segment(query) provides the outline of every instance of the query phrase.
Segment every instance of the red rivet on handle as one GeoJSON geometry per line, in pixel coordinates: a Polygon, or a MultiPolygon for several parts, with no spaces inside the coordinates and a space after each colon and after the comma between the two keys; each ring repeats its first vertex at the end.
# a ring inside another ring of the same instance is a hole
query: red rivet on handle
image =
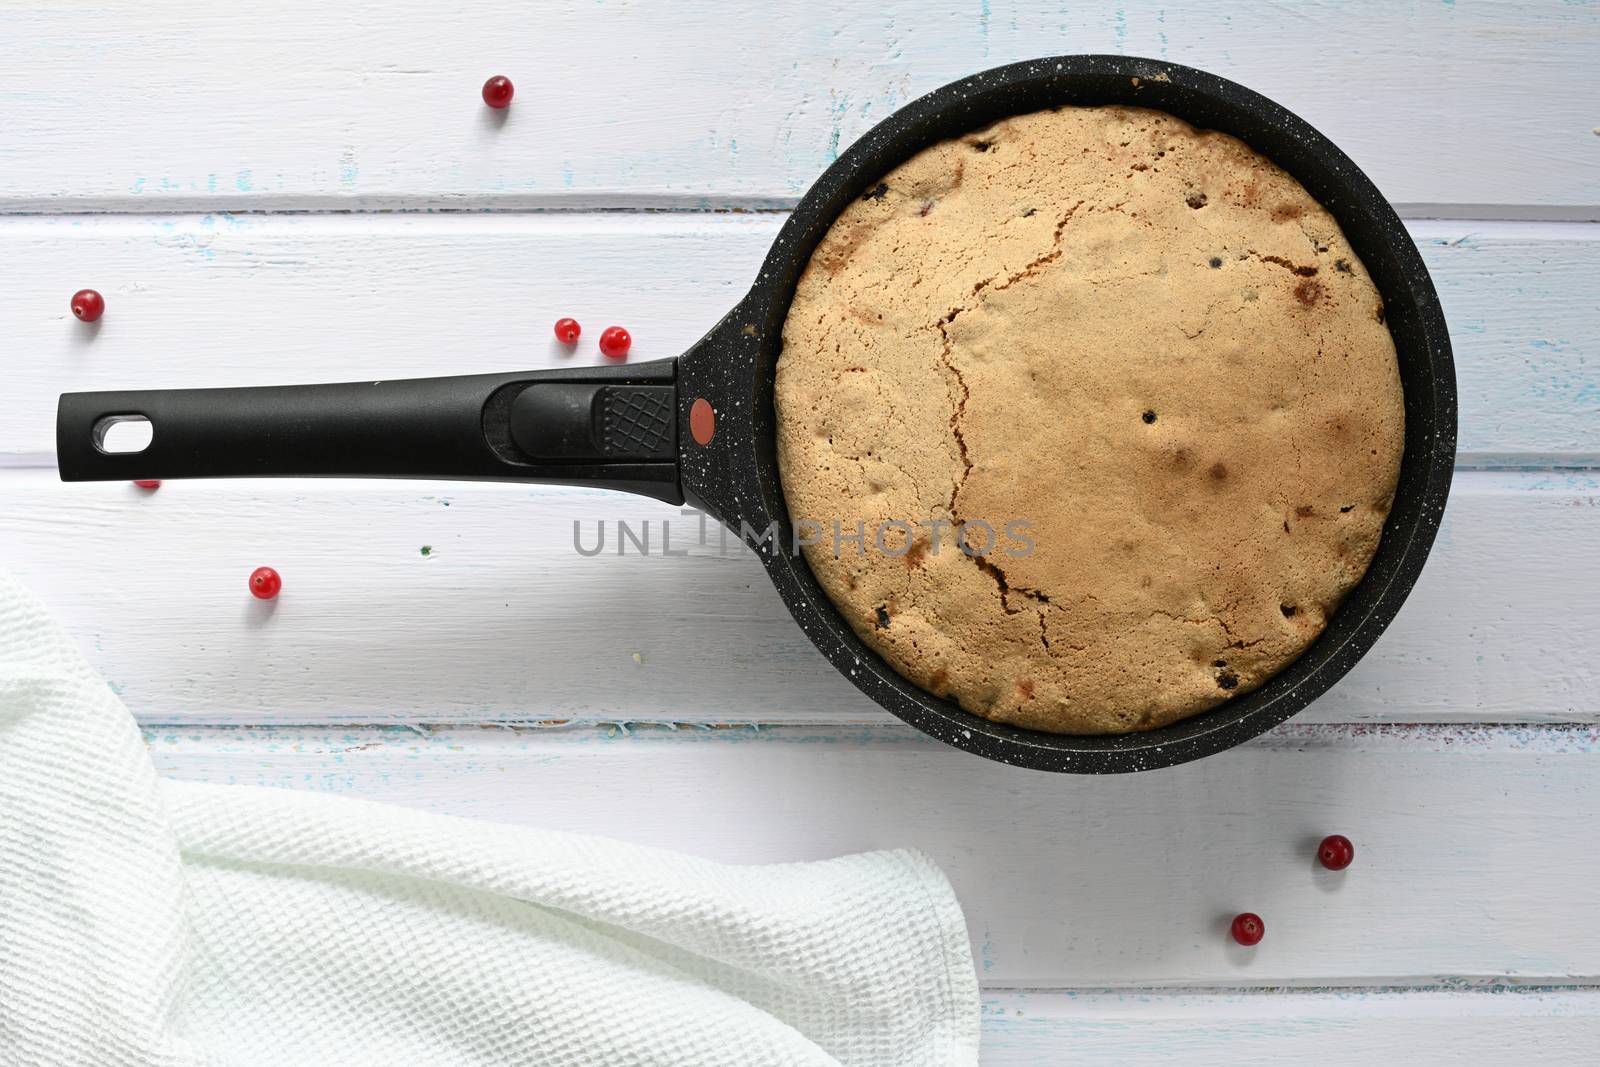
{"type": "Polygon", "coordinates": [[[83,322],[94,322],[100,319],[105,310],[105,300],[99,292],[91,289],[84,289],[75,293],[71,298],[70,305],[73,314],[83,322]]]}
{"type": "Polygon", "coordinates": [[[502,109],[508,107],[512,100],[514,93],[514,87],[510,80],[502,75],[497,75],[488,79],[484,84],[482,91],[483,100],[491,109],[502,109]]]}
{"type": "Polygon", "coordinates": [[[282,580],[279,574],[273,568],[264,566],[256,568],[251,574],[249,580],[250,593],[259,599],[266,600],[274,599],[282,589],[282,580]]]}
{"type": "Polygon", "coordinates": [[[690,410],[690,429],[693,440],[702,447],[710,444],[715,432],[715,412],[709,401],[702,397],[694,400],[690,410]]]}

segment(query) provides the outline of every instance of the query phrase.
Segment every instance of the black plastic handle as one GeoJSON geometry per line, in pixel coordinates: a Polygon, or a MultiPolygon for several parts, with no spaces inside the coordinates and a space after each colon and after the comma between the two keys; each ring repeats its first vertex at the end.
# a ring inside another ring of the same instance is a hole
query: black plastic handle
{"type": "Polygon", "coordinates": [[[60,396],[57,423],[58,466],[63,481],[260,476],[340,476],[522,481],[596,486],[633,492],[672,503],[682,503],[677,457],[676,359],[652,362],[441,378],[273,387],[71,393],[60,396]],[[152,433],[149,445],[137,452],[107,452],[102,445],[109,425],[130,418],[148,419],[152,433]]]}

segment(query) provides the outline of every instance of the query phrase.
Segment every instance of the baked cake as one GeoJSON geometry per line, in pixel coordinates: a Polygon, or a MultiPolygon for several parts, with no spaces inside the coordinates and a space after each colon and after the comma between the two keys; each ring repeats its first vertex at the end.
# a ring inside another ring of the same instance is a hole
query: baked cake
{"type": "Polygon", "coordinates": [[[1236,139],[1145,108],[1101,107],[1037,111],[929,148],[893,170],[841,214],[815,251],[788,312],[776,380],[779,464],[791,518],[824,533],[803,551],[818,580],[857,635],[908,679],[980,716],[1041,730],[1094,735],[1157,728],[1251,691],[1301,654],[1368,568],[1395,490],[1403,444],[1403,401],[1395,352],[1378,291],[1332,217],[1287,173],[1236,139]]]}

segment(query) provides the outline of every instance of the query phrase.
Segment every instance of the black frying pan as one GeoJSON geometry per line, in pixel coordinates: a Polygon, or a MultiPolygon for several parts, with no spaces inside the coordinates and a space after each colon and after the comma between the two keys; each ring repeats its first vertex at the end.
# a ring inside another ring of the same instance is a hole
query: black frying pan
{"type": "Polygon", "coordinates": [[[760,553],[773,583],[808,637],[856,686],[896,716],[942,741],[999,761],[1045,770],[1087,773],[1125,772],[1178,764],[1233,746],[1289,718],[1350,670],[1394,616],[1419,574],[1440,522],[1452,473],[1456,432],[1455,380],[1446,323],[1426,270],[1398,217],[1364,174],[1334,145],[1289,111],[1239,85],[1194,69],[1138,58],[1091,55],[1044,59],[996,68],[945,86],[900,109],[861,138],[817,180],[779,234],[751,291],[703,340],[677,360],[436,379],[245,389],[78,393],[60,397],[57,447],[63,480],[248,476],[365,476],[501,480],[593,485],[698,505],[734,529],[778,530],[781,545],[794,544],[776,463],[773,382],[786,312],[811,253],[840,211],[897,165],[926,147],[1013,115],[1060,105],[1130,104],[1167,111],[1197,126],[1231,133],[1282,166],[1334,215],[1380,291],[1397,350],[1405,400],[1405,450],[1396,497],[1370,570],[1305,654],[1261,687],[1201,715],[1145,733],[1117,736],[1060,736],[987,721],[909,683],[860,642],[834,609],[802,557],[778,550],[760,553]],[[141,453],[108,455],[100,446],[107,425],[129,415],[150,419],[154,439],[141,453]]]}

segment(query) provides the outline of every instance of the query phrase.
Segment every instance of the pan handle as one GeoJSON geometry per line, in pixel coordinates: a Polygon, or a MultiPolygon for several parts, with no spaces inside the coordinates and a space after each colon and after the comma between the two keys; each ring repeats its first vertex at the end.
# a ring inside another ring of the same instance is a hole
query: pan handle
{"type": "Polygon", "coordinates": [[[593,486],[623,490],[674,503],[682,503],[678,461],[676,359],[653,362],[440,378],[270,387],[67,393],[60,397],[57,421],[58,466],[63,481],[279,476],[325,476],[520,481],[593,486]],[[105,434],[114,423],[148,420],[152,438],[142,450],[128,452],[107,451],[105,434]]]}

